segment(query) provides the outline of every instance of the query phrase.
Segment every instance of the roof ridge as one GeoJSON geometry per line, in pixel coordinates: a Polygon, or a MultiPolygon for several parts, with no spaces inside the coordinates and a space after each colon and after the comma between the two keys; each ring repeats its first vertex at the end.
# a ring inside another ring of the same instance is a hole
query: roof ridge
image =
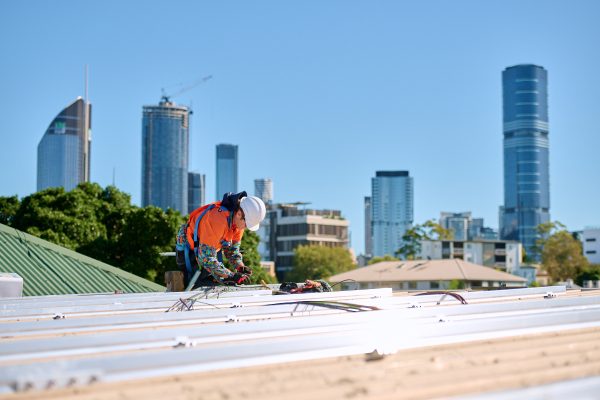
{"type": "Polygon", "coordinates": [[[453,259],[453,260],[456,264],[465,281],[468,280],[467,276],[463,268],[462,267],[461,262],[460,264],[459,259],[453,259]]]}

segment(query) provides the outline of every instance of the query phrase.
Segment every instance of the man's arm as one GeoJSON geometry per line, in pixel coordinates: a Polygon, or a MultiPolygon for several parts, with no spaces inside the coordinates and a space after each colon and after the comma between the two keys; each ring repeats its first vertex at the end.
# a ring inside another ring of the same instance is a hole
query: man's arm
{"type": "Polygon", "coordinates": [[[230,243],[223,240],[222,245],[223,252],[229,262],[232,266],[238,273],[248,275],[252,275],[252,269],[244,264],[242,255],[240,250],[241,244],[239,241],[230,243]]]}
{"type": "Polygon", "coordinates": [[[221,241],[223,253],[228,260],[232,267],[237,270],[239,266],[240,267],[244,266],[243,257],[240,250],[241,246],[241,242],[233,242],[221,241]]]}
{"type": "Polygon", "coordinates": [[[234,274],[226,268],[217,258],[217,252],[215,248],[211,246],[204,244],[200,244],[199,246],[197,258],[198,265],[205,269],[213,278],[219,282],[223,282],[223,280],[232,276],[234,274]]]}

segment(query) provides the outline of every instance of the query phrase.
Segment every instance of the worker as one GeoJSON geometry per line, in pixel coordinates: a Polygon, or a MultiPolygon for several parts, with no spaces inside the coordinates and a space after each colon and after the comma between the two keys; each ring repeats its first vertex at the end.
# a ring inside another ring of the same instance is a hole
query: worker
{"type": "Polygon", "coordinates": [[[185,285],[187,288],[198,270],[200,274],[193,286],[238,285],[248,283],[252,270],[244,264],[240,249],[241,239],[246,228],[252,231],[258,230],[260,222],[265,218],[266,212],[265,204],[260,198],[253,196],[247,196],[246,192],[235,193],[226,193],[221,201],[208,204],[200,207],[191,213],[187,222],[180,227],[176,240],[176,255],[177,263],[184,276],[185,285]],[[235,271],[228,270],[222,262],[223,255],[235,271]]]}

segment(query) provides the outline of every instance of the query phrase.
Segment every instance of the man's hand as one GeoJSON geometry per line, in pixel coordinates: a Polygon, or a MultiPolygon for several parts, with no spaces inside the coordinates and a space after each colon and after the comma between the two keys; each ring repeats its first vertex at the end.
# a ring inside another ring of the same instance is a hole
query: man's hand
{"type": "Polygon", "coordinates": [[[248,275],[242,274],[236,272],[232,275],[222,280],[225,285],[240,285],[246,283],[248,283],[249,279],[248,275]]]}
{"type": "Polygon", "coordinates": [[[251,268],[244,265],[239,265],[236,269],[237,272],[241,274],[244,274],[250,276],[252,275],[252,270],[251,268]]]}

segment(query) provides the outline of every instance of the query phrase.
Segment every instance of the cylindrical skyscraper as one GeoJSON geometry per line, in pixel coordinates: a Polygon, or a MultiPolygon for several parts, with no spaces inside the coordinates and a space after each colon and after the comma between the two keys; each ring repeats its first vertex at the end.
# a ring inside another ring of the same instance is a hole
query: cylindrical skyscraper
{"type": "Polygon", "coordinates": [[[163,209],[171,208],[180,211],[184,216],[188,211],[188,157],[189,135],[189,109],[184,106],[179,106],[171,102],[166,97],[156,106],[143,106],[142,135],[142,206],[154,205],[163,209]]]}
{"type": "Polygon", "coordinates": [[[272,179],[266,178],[264,179],[255,179],[254,184],[255,182],[255,196],[259,197],[266,204],[271,204],[273,201],[273,184],[272,179]]]}
{"type": "Polygon", "coordinates": [[[547,81],[547,71],[541,66],[526,64],[506,68],[502,73],[503,93],[504,176],[504,204],[500,213],[500,234],[502,239],[517,240],[523,244],[527,254],[532,255],[538,235],[536,229],[538,225],[550,221],[549,170],[549,139],[547,81]]]}

